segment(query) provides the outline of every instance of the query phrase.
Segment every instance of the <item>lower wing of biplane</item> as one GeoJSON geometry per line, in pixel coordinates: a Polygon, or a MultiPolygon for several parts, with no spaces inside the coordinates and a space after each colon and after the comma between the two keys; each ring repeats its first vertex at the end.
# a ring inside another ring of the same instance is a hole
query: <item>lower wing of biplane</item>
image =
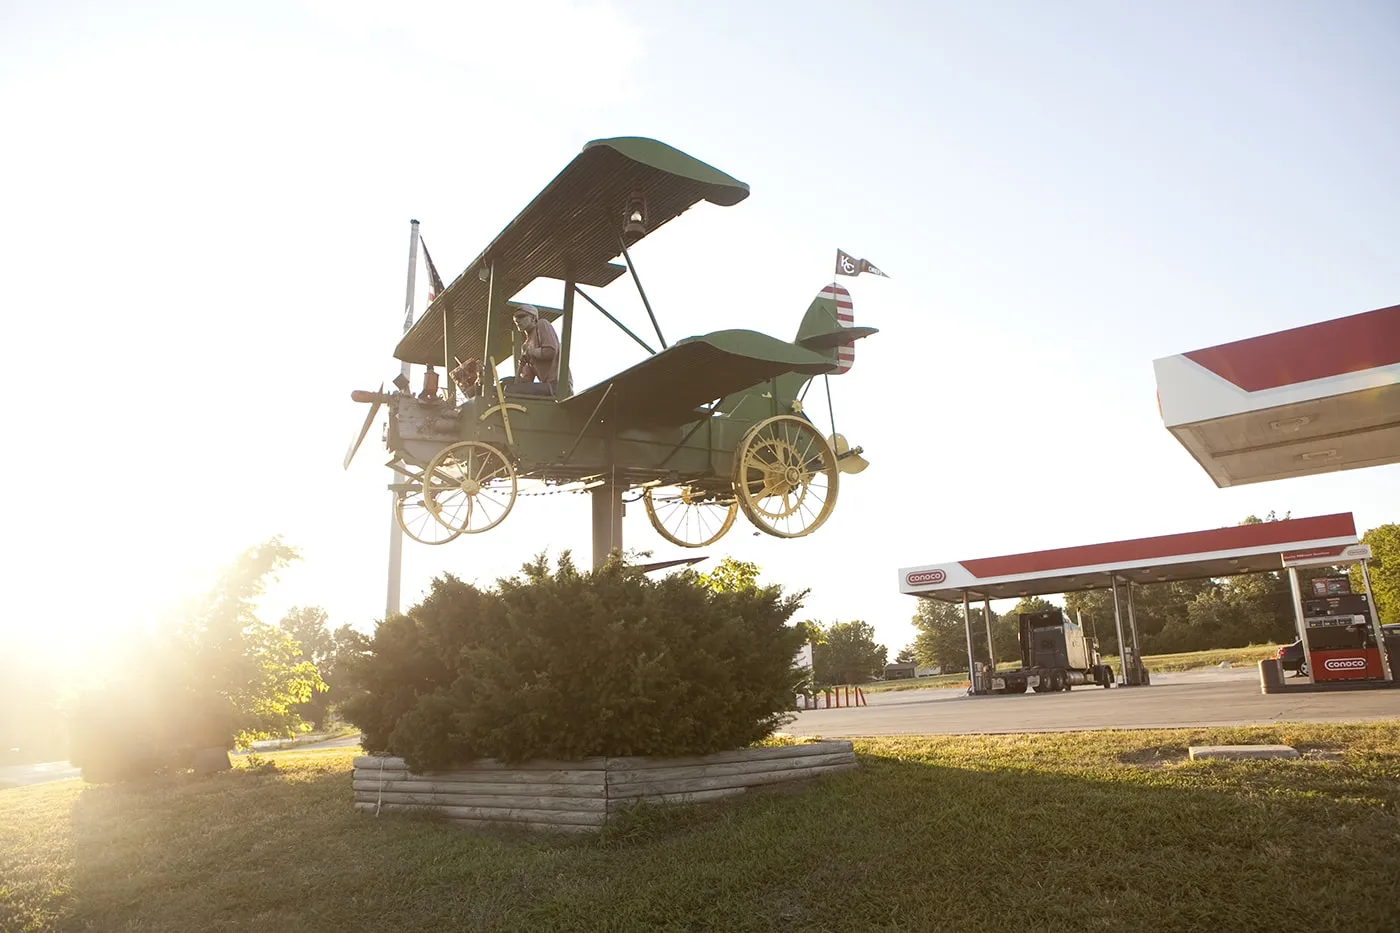
{"type": "MultiPolygon", "coordinates": [[[[733,329],[687,338],[608,379],[560,402],[572,414],[591,419],[607,401],[608,416],[617,428],[667,426],[688,423],[708,413],[701,407],[783,379],[795,379],[803,383],[812,376],[836,372],[838,367],[833,353],[825,353],[750,330],[733,329]]],[[[867,328],[846,339],[850,340],[874,331],[867,328]]]]}

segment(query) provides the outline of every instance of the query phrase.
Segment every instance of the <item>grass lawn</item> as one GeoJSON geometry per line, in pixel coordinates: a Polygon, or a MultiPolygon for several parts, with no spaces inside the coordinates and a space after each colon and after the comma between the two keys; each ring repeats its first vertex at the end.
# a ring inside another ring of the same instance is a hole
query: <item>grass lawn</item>
{"type": "Polygon", "coordinates": [[[74,782],[0,791],[0,929],[10,933],[55,930],[466,931],[878,931],[1139,930],[1400,930],[1400,722],[1378,724],[970,737],[915,737],[858,742],[861,771],[715,806],[646,812],[594,839],[472,833],[424,819],[368,816],[351,810],[350,750],[270,753],[276,771],[244,767],[212,777],[176,776],[128,786],[95,786],[74,782]],[[1184,764],[1185,745],[1198,742],[1282,741],[1310,750],[1308,761],[1184,764]]]}
{"type": "MultiPolygon", "coordinates": [[[[1233,666],[1255,666],[1259,660],[1277,656],[1279,645],[1257,645],[1247,647],[1144,656],[1144,661],[1151,672],[1177,672],[1218,667],[1221,662],[1228,662],[1233,666]]],[[[862,685],[865,692],[878,692],[947,687],[967,688],[969,680],[965,674],[937,675],[909,680],[900,680],[862,685]]],[[[1119,656],[1107,656],[1103,659],[1117,671],[1121,669],[1119,656]]],[[[1019,660],[998,663],[998,670],[1014,669],[1020,666],[1019,660]]]]}

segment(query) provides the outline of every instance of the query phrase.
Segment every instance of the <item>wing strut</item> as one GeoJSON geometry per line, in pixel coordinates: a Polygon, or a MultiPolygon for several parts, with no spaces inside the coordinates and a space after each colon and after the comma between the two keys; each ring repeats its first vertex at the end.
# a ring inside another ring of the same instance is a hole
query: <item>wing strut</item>
{"type": "Polygon", "coordinates": [[[635,264],[631,259],[627,249],[625,238],[619,236],[619,242],[624,259],[655,330],[663,350],[667,348],[667,344],[663,336],[635,268],[635,264]]]}
{"type": "Polygon", "coordinates": [[[656,355],[656,351],[598,303],[575,284],[574,292],[586,300],[626,334],[646,350],[651,355],[656,355]]]}

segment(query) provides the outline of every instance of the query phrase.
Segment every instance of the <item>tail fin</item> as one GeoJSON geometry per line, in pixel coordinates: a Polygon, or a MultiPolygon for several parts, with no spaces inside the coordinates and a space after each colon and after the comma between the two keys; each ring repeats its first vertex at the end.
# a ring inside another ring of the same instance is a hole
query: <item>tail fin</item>
{"type": "Polygon", "coordinates": [[[832,359],[837,365],[834,375],[843,374],[852,368],[854,360],[854,340],[878,332],[873,328],[858,328],[854,326],[853,304],[849,291],[834,283],[823,288],[812,302],[799,328],[795,343],[832,359]]]}

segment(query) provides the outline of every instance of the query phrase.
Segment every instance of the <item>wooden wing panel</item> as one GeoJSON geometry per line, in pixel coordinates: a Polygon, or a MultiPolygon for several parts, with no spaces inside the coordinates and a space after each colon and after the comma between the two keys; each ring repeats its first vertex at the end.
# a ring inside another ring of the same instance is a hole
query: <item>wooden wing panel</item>
{"type": "Polygon", "coordinates": [[[646,203],[645,231],[629,238],[629,244],[649,234],[702,200],[727,207],[747,198],[749,187],[719,170],[659,141],[634,136],[591,141],[573,161],[545,188],[441,294],[397,346],[394,357],[405,362],[441,364],[448,352],[460,359],[480,358],[485,344],[486,313],[490,287],[486,271],[495,266],[498,289],[509,299],[538,277],[565,279],[571,274],[577,283],[603,287],[621,275],[626,268],[611,261],[620,254],[620,237],[630,197],[639,192],[646,203]],[[444,340],[444,321],[451,340],[444,340]]]}
{"type": "Polygon", "coordinates": [[[682,341],[603,382],[574,395],[560,403],[573,415],[588,419],[607,395],[602,411],[620,428],[674,425],[696,420],[698,407],[788,373],[815,375],[834,371],[833,361],[796,345],[750,330],[726,330],[682,341]]]}

